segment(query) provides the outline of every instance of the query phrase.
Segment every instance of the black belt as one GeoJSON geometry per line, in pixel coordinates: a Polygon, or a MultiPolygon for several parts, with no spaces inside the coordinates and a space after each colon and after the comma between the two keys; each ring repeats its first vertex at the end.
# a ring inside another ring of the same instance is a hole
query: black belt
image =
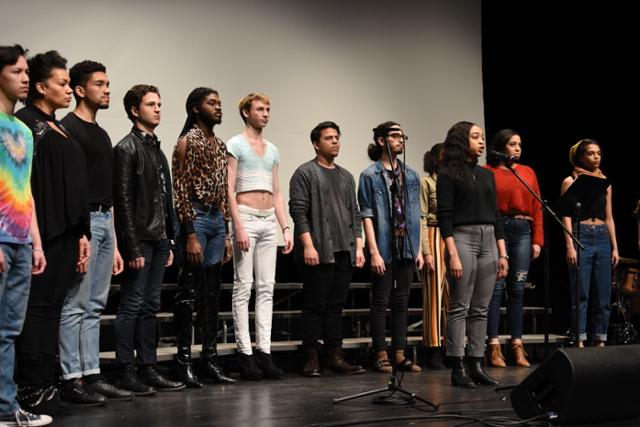
{"type": "Polygon", "coordinates": [[[98,212],[106,212],[110,210],[112,206],[103,204],[97,204],[91,203],[90,206],[90,211],[93,212],[97,211],[98,212]]]}
{"type": "Polygon", "coordinates": [[[217,211],[218,207],[214,205],[215,206],[209,206],[205,204],[198,201],[193,201],[193,200],[190,202],[193,208],[199,210],[210,213],[214,213],[217,211]]]}

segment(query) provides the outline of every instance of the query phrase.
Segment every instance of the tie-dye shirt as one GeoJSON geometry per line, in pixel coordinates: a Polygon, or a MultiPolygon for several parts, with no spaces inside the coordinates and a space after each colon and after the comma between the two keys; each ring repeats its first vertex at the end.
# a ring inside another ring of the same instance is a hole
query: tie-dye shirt
{"type": "Polygon", "coordinates": [[[30,181],[33,151],[33,138],[30,129],[21,121],[15,117],[0,112],[0,242],[7,243],[29,243],[31,240],[29,232],[33,209],[33,205],[30,181]]]}

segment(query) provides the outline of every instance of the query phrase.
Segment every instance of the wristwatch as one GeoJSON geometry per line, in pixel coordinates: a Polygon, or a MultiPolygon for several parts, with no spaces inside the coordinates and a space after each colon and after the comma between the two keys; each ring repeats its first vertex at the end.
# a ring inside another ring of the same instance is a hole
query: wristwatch
{"type": "Polygon", "coordinates": [[[501,255],[500,254],[499,259],[504,259],[509,260],[509,256],[507,255],[501,255]]]}

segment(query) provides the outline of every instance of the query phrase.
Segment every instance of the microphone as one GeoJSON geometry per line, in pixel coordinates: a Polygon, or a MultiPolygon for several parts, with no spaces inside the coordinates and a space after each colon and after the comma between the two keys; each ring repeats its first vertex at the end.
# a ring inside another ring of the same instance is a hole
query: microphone
{"type": "Polygon", "coordinates": [[[504,153],[495,151],[490,151],[491,155],[507,163],[513,163],[518,162],[519,158],[519,157],[514,156],[510,156],[504,153]]]}

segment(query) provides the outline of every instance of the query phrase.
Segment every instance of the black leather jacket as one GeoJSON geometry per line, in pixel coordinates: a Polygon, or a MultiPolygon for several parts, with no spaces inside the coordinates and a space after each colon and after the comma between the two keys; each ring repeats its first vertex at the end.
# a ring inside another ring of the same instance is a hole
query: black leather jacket
{"type": "Polygon", "coordinates": [[[160,148],[160,142],[154,137],[150,137],[134,127],[114,148],[114,172],[113,176],[114,190],[114,205],[115,221],[118,245],[126,262],[143,255],[140,241],[156,241],[167,239],[173,241],[176,221],[174,212],[171,181],[167,159],[160,148]],[[163,188],[166,193],[163,197],[163,188]]]}

